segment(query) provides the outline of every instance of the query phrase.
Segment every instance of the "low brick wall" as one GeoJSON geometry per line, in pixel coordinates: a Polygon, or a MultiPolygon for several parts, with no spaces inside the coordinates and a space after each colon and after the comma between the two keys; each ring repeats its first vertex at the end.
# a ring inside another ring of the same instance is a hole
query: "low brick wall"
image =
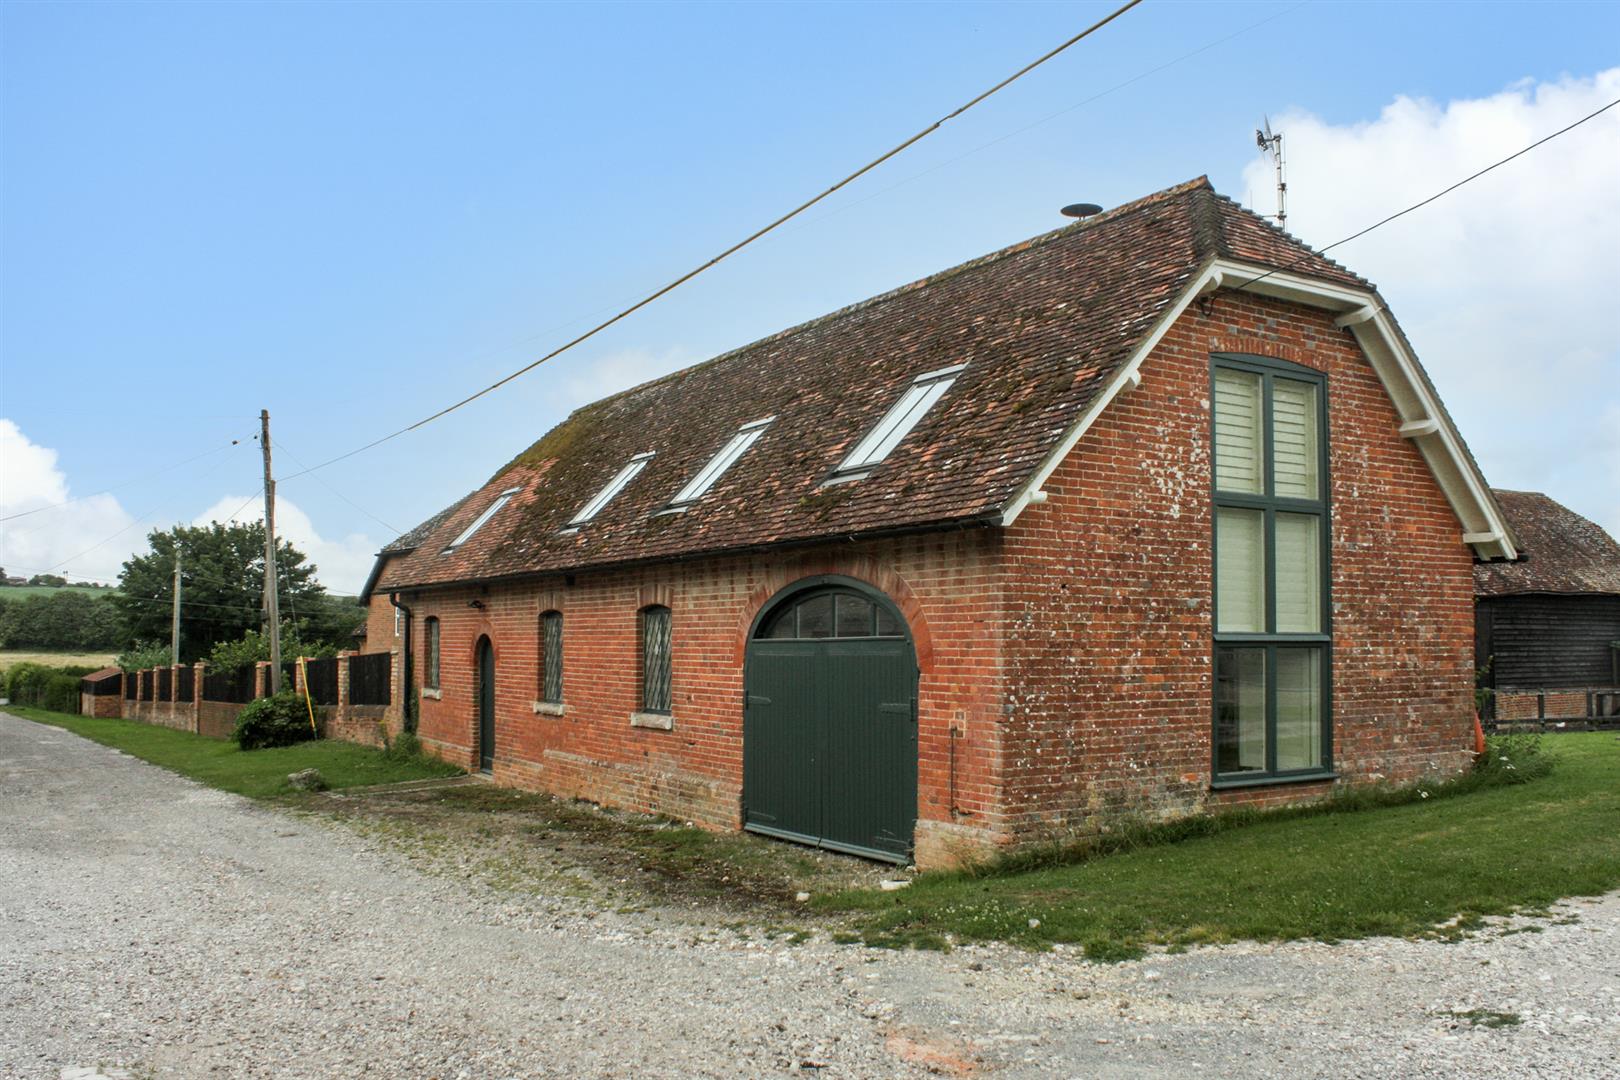
{"type": "Polygon", "coordinates": [[[210,701],[201,701],[199,705],[195,730],[197,734],[220,739],[229,738],[234,729],[237,716],[245,706],[237,703],[210,701]]]}
{"type": "Polygon", "coordinates": [[[1527,721],[1559,721],[1584,720],[1601,716],[1600,702],[1593,699],[1613,695],[1620,695],[1620,687],[1599,687],[1574,689],[1534,689],[1504,688],[1497,691],[1493,698],[1493,716],[1496,723],[1509,724],[1527,721]]]}
{"type": "MultiPolygon", "coordinates": [[[[388,721],[391,706],[350,706],[346,708],[325,707],[325,737],[369,746],[380,747],[384,744],[381,722],[388,721]]],[[[389,738],[398,732],[390,725],[389,738]]]]}
{"type": "Polygon", "coordinates": [[[79,710],[80,715],[104,718],[117,718],[122,716],[124,699],[120,696],[110,695],[94,695],[81,691],[79,710]]]}
{"type": "MultiPolygon", "coordinates": [[[[402,658],[398,648],[390,652],[389,705],[355,704],[350,701],[350,659],[359,654],[348,652],[339,654],[337,673],[337,702],[325,704],[316,702],[314,706],[321,718],[323,737],[379,748],[385,744],[384,730],[390,740],[403,730],[402,658]]],[[[295,666],[294,691],[304,694],[306,669],[295,666]]]]}

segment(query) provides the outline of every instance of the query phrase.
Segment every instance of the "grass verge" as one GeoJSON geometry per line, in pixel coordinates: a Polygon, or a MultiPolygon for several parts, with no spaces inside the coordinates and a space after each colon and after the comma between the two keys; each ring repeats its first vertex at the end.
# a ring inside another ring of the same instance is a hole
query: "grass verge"
{"type": "Polygon", "coordinates": [[[58,727],[217,788],[260,799],[292,794],[286,785],[287,774],[316,767],[333,789],[455,775],[462,771],[453,766],[427,757],[399,758],[368,747],[325,739],[286,747],[243,752],[232,742],[123,719],[85,717],[20,706],[7,706],[6,711],[29,720],[58,727]]]}
{"type": "Polygon", "coordinates": [[[1611,733],[1584,733],[1552,737],[1557,768],[1529,783],[1515,783],[1534,755],[1502,761],[1503,742],[1492,744],[1496,773],[1420,792],[1370,791],[1315,807],[1264,814],[1230,814],[1132,829],[1088,845],[1024,853],[964,872],[924,874],[903,892],[847,891],[818,900],[819,909],[851,914],[862,939],[872,945],[939,947],[953,940],[1003,940],[1038,948],[1059,942],[1080,945],[1096,960],[1137,957],[1151,944],[1173,947],[1237,940],[1339,939],[1381,935],[1461,936],[1486,916],[1538,910],[1563,897],[1603,893],[1620,885],[1620,745],[1611,733]]]}

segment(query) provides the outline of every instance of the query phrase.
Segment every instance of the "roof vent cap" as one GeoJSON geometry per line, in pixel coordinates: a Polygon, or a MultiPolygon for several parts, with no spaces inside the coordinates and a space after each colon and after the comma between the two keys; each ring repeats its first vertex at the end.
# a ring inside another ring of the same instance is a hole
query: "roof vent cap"
{"type": "Polygon", "coordinates": [[[1078,219],[1083,219],[1096,215],[1102,211],[1102,207],[1098,204],[1081,202],[1063,206],[1060,212],[1065,216],[1078,219]]]}

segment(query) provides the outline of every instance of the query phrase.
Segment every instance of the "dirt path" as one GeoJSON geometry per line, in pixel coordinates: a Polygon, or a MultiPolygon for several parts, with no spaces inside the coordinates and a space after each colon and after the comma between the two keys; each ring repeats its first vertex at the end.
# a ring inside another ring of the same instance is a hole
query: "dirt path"
{"type": "Polygon", "coordinates": [[[1036,956],[1002,948],[964,948],[948,954],[874,952],[815,939],[801,945],[661,906],[620,912],[561,884],[514,894],[486,887],[475,874],[422,873],[388,840],[215,792],[58,730],[0,714],[0,1076],[59,1078],[65,1068],[124,1066],[134,1076],[324,1077],[757,1076],[796,1070],[843,1077],[931,1075],[1062,1076],[1617,1076],[1615,1031],[1620,1030],[1620,897],[1570,905],[1538,933],[1494,934],[1453,945],[1381,940],[1344,945],[1237,946],[1110,966],[1089,965],[1064,952],[1036,956]]]}

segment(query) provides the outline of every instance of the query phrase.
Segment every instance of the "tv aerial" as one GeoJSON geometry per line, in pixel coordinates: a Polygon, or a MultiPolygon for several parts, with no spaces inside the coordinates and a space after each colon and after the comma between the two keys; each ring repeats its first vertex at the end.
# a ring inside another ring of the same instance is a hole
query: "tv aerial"
{"type": "Polygon", "coordinates": [[[1257,129],[1255,133],[1256,143],[1261,152],[1270,154],[1275,162],[1277,194],[1277,211],[1275,215],[1264,215],[1276,218],[1279,227],[1285,226],[1287,214],[1286,198],[1287,190],[1284,169],[1283,134],[1279,132],[1274,134],[1266,116],[1263,129],[1257,129]]]}

